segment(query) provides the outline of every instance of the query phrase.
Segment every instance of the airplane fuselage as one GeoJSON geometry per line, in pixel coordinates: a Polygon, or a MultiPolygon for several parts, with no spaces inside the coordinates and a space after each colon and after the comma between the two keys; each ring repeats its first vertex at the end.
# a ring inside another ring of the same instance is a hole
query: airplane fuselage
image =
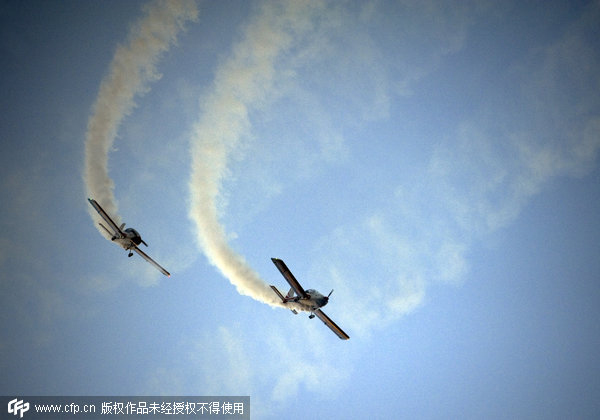
{"type": "Polygon", "coordinates": [[[324,306],[328,303],[328,297],[313,289],[307,289],[305,293],[309,296],[306,298],[302,298],[297,296],[289,300],[289,302],[293,302],[297,304],[296,309],[309,312],[312,312],[324,306]]]}
{"type": "Polygon", "coordinates": [[[130,250],[133,247],[132,244],[139,245],[142,243],[141,235],[133,228],[128,228],[124,230],[125,237],[122,238],[114,237],[111,240],[117,243],[126,250],[130,250]]]}

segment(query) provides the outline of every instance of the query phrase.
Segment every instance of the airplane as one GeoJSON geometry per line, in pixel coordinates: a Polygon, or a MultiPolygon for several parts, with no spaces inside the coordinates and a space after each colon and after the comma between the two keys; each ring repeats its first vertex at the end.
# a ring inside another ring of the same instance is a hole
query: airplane
{"type": "Polygon", "coordinates": [[[112,230],[112,232],[105,226],[101,223],[98,224],[111,236],[111,241],[115,242],[127,251],[129,250],[128,257],[132,257],[134,251],[160,271],[163,274],[170,277],[170,273],[161,266],[140,249],[138,245],[143,244],[147,247],[148,246],[145,241],[143,241],[140,235],[135,229],[131,228],[124,229],[126,223],[122,223],[120,227],[113,221],[99,204],[93,199],[88,198],[89,202],[105,221],[112,230]]]}
{"type": "Polygon", "coordinates": [[[270,286],[279,297],[285,305],[290,304],[290,310],[297,315],[296,309],[303,311],[310,312],[309,318],[311,319],[316,316],[342,340],[346,340],[350,338],[347,334],[324,313],[320,308],[326,305],[333,290],[326,296],[313,289],[304,290],[286,265],[283,260],[275,258],[271,258],[274,263],[291,287],[285,298],[282,293],[273,285],[270,286]]]}

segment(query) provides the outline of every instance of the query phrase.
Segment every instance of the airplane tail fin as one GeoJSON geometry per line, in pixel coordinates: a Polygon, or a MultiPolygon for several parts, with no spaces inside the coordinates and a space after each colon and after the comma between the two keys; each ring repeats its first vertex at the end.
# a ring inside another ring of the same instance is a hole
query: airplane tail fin
{"type": "MultiPolygon", "coordinates": [[[[270,286],[273,290],[279,297],[282,301],[283,303],[287,303],[286,299],[285,298],[279,290],[273,285],[270,286]]],[[[297,314],[297,311],[294,309],[289,309],[295,314],[297,314]]]]}

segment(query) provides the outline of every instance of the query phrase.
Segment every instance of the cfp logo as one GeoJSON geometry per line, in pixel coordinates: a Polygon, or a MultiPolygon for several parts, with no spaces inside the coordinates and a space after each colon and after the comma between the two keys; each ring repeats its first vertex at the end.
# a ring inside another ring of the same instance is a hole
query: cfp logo
{"type": "Polygon", "coordinates": [[[19,402],[16,398],[8,402],[8,413],[10,414],[14,414],[15,416],[20,413],[20,418],[23,418],[23,414],[29,410],[30,406],[29,402],[24,403],[23,400],[19,400],[19,402]]]}

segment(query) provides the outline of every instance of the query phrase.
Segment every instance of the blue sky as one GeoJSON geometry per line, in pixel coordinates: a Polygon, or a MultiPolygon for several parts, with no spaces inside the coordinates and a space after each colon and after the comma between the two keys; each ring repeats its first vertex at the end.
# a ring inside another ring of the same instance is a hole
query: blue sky
{"type": "Polygon", "coordinates": [[[310,412],[321,418],[594,418],[600,410],[599,358],[600,330],[600,167],[600,59],[598,2],[326,2],[259,2],[229,1],[171,4],[136,2],[1,2],[0,7],[1,89],[0,266],[1,270],[0,395],[251,395],[253,418],[303,418],[310,412]],[[168,279],[136,255],[131,258],[97,232],[86,197],[106,180],[113,182],[114,212],[149,243],[148,253],[172,273],[168,279]],[[304,287],[333,293],[325,312],[352,337],[343,342],[317,320],[279,308],[267,285],[287,286],[270,258],[283,258],[304,287]],[[105,82],[121,71],[129,76],[108,100],[113,120],[100,119],[97,105],[105,82]],[[116,131],[104,139],[109,154],[87,154],[94,118],[116,131]],[[85,176],[90,161],[106,163],[106,179],[85,176]],[[119,50],[134,66],[117,66],[119,50]],[[180,18],[161,19],[166,10],[180,18]]]}

